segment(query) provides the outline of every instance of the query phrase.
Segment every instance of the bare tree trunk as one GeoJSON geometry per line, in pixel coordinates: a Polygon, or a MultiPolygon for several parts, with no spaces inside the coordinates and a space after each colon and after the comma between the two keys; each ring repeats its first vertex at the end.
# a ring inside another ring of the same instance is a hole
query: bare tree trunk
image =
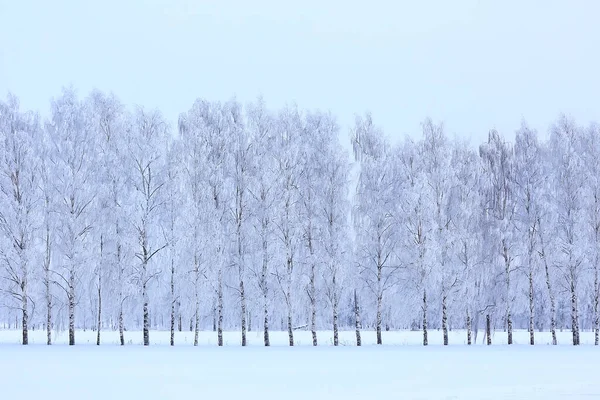
{"type": "Polygon", "coordinates": [[[442,297],[442,321],[443,339],[443,343],[444,345],[448,345],[448,336],[447,315],[447,296],[444,294],[442,297]]]}
{"type": "Polygon", "coordinates": [[[100,241],[100,263],[98,273],[98,286],[97,290],[98,300],[98,307],[97,330],[97,334],[96,345],[100,346],[101,338],[101,323],[102,301],[102,269],[104,260],[104,256],[103,252],[104,244],[103,237],[101,234],[100,241]]]}
{"type": "Polygon", "coordinates": [[[361,324],[360,311],[357,293],[357,291],[355,288],[354,293],[354,304],[355,320],[355,324],[356,342],[357,346],[361,346],[361,324]]]}
{"type": "MultiPolygon", "coordinates": [[[[533,270],[530,263],[529,276],[529,327],[530,345],[534,345],[535,341],[534,334],[534,310],[535,312],[534,303],[534,289],[533,274],[533,270]]],[[[529,261],[531,264],[531,256],[529,261]]]]}
{"type": "Polygon", "coordinates": [[[120,302],[118,319],[119,333],[120,345],[123,346],[125,345],[124,336],[124,321],[123,308],[122,301],[120,302]]]}
{"type": "Polygon", "coordinates": [[[28,320],[29,319],[28,312],[28,307],[27,284],[27,273],[25,269],[23,277],[21,282],[22,310],[22,345],[28,345],[28,320]]]}
{"type": "Polygon", "coordinates": [[[468,308],[467,307],[466,314],[466,318],[467,338],[467,344],[470,345],[472,344],[472,325],[471,316],[468,308]]]}
{"type": "Polygon", "coordinates": [[[198,292],[196,292],[195,299],[195,303],[194,324],[194,341],[193,345],[196,346],[198,345],[199,333],[199,313],[200,303],[199,299],[198,292]]]}
{"type": "Polygon", "coordinates": [[[75,345],[75,275],[74,266],[71,266],[69,273],[68,311],[69,317],[69,345],[75,345]]]}
{"type": "Polygon", "coordinates": [[[513,331],[512,326],[511,303],[511,297],[510,299],[511,291],[511,282],[510,275],[511,271],[510,266],[510,257],[508,251],[508,247],[506,243],[506,239],[502,239],[503,252],[503,256],[505,263],[505,271],[506,277],[505,281],[506,285],[506,315],[507,327],[508,343],[509,345],[513,344],[513,331]]]}
{"type": "Polygon", "coordinates": [[[572,325],[573,345],[580,345],[579,338],[579,324],[578,317],[577,298],[574,273],[571,271],[570,281],[571,303],[571,315],[572,325]]]}
{"type": "Polygon", "coordinates": [[[46,248],[45,252],[44,269],[45,274],[44,279],[45,290],[46,304],[46,310],[47,312],[46,317],[47,345],[52,345],[52,337],[51,333],[52,329],[52,304],[51,281],[50,274],[51,252],[50,237],[49,228],[50,227],[46,226],[46,235],[45,240],[46,248]]]}
{"type": "Polygon", "coordinates": [[[336,276],[335,271],[332,278],[333,290],[333,306],[332,304],[333,312],[333,334],[334,346],[339,346],[338,321],[338,304],[339,302],[337,292],[337,287],[336,276]]]}
{"type": "Polygon", "coordinates": [[[268,286],[267,282],[268,264],[268,245],[266,233],[266,224],[263,220],[262,244],[263,250],[263,260],[261,278],[261,286],[263,297],[263,301],[264,321],[263,332],[264,344],[267,348],[270,346],[269,329],[269,322],[268,299],[268,286]]]}
{"type": "Polygon", "coordinates": [[[149,346],[149,303],[147,289],[147,285],[145,280],[142,285],[143,309],[143,342],[144,346],[149,346]]]}
{"type": "Polygon", "coordinates": [[[264,345],[267,347],[271,346],[270,345],[269,330],[269,317],[267,300],[267,296],[266,292],[263,293],[264,297],[263,299],[264,303],[263,302],[264,310],[264,325],[263,329],[264,345]]]}
{"type": "Polygon", "coordinates": [[[376,319],[376,328],[377,344],[380,345],[382,344],[382,295],[378,294],[377,298],[376,319]]]}
{"type": "Polygon", "coordinates": [[[199,294],[200,286],[200,278],[201,274],[198,256],[194,255],[194,300],[194,341],[193,345],[196,346],[198,345],[199,331],[199,318],[200,298],[199,294]]]}
{"type": "Polygon", "coordinates": [[[174,347],[175,327],[175,317],[176,307],[175,286],[175,270],[174,261],[171,256],[171,266],[170,287],[171,301],[170,324],[170,345],[174,347]]]}
{"type": "MultiPolygon", "coordinates": [[[[311,324],[312,342],[313,346],[317,346],[316,318],[316,288],[315,279],[316,281],[315,272],[315,265],[314,260],[311,255],[311,263],[310,286],[310,297],[311,319],[311,324]]],[[[312,254],[312,243],[311,246],[310,244],[312,254]]]]}
{"type": "Polygon", "coordinates": [[[240,289],[241,312],[241,328],[242,332],[241,345],[246,347],[247,343],[247,339],[246,335],[247,327],[247,323],[246,319],[247,313],[247,308],[245,292],[244,284],[244,280],[240,278],[240,286],[239,291],[240,289]]]}
{"type": "Polygon", "coordinates": [[[218,271],[217,304],[217,326],[218,346],[223,346],[223,276],[222,265],[220,265],[218,271]]]}
{"type": "Polygon", "coordinates": [[[486,329],[487,345],[491,345],[492,344],[491,331],[491,322],[490,315],[488,314],[486,314],[486,329]]]}
{"type": "Polygon", "coordinates": [[[426,289],[424,289],[423,292],[423,302],[422,306],[423,324],[423,345],[426,346],[428,345],[427,316],[427,300],[426,289]]]}
{"type": "MultiPolygon", "coordinates": [[[[550,311],[552,343],[553,345],[557,345],[556,328],[556,303],[552,286],[550,275],[549,267],[546,256],[545,251],[545,245],[541,225],[540,228],[540,236],[539,234],[540,239],[541,249],[540,256],[544,263],[545,274],[546,280],[546,285],[548,290],[550,301],[550,311]]],[[[540,225],[539,222],[538,220],[538,225],[540,225]]]]}
{"type": "MultiPolygon", "coordinates": [[[[291,295],[291,275],[288,274],[287,287],[286,291],[287,307],[287,328],[288,332],[289,346],[294,346],[294,340],[293,331],[292,318],[291,295]]],[[[288,264],[291,262],[288,258],[288,264]]]]}

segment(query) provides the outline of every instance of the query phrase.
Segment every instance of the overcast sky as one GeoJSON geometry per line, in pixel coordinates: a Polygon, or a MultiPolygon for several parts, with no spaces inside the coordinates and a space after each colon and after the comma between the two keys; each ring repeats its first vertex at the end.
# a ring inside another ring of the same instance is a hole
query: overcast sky
{"type": "Polygon", "coordinates": [[[523,117],[543,133],[561,112],[573,115],[581,124],[600,119],[600,2],[592,0],[548,1],[363,1],[305,0],[296,2],[278,1],[220,1],[148,0],[60,1],[0,0],[0,95],[12,91],[20,97],[22,106],[48,112],[50,97],[60,94],[61,86],[73,84],[83,96],[93,87],[113,92],[127,105],[139,104],[159,108],[172,121],[198,97],[222,101],[234,96],[245,103],[261,93],[269,105],[276,108],[293,101],[302,108],[331,110],[345,129],[353,122],[355,113],[372,112],[375,121],[391,138],[420,134],[420,123],[427,115],[446,124],[448,134],[473,138],[474,143],[486,139],[489,128],[496,128],[511,138],[523,117]]]}

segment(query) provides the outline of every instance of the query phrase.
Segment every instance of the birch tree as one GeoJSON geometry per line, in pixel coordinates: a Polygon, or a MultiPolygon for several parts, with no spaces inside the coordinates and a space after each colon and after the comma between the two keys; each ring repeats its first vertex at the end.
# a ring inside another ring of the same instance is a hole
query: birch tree
{"type": "Polygon", "coordinates": [[[275,250],[273,248],[272,241],[274,237],[273,227],[276,187],[275,143],[274,118],[267,109],[262,99],[258,99],[256,103],[249,105],[247,109],[248,128],[253,139],[254,147],[252,148],[254,164],[253,172],[249,189],[249,193],[253,201],[252,207],[254,211],[252,216],[254,231],[259,237],[257,261],[253,264],[257,267],[249,266],[257,280],[257,285],[260,291],[262,298],[263,328],[263,341],[265,346],[270,346],[270,336],[269,332],[270,320],[270,291],[273,259],[275,250]]]}
{"type": "Polygon", "coordinates": [[[149,346],[149,284],[159,275],[160,270],[153,267],[153,260],[160,251],[166,247],[164,240],[159,234],[158,217],[164,205],[163,190],[165,180],[163,167],[165,162],[164,157],[165,142],[168,128],[166,123],[157,111],[148,112],[138,109],[136,114],[132,131],[133,135],[128,140],[130,163],[129,172],[129,178],[133,188],[133,206],[131,222],[137,236],[138,245],[135,254],[137,261],[134,270],[134,279],[139,287],[142,301],[143,327],[143,346],[149,346]]]}
{"type": "Polygon", "coordinates": [[[547,177],[542,169],[541,158],[542,154],[537,137],[537,132],[531,129],[523,122],[520,130],[516,132],[515,147],[515,176],[517,207],[517,221],[519,228],[519,234],[525,247],[524,268],[528,283],[528,301],[529,321],[528,325],[530,346],[535,344],[534,331],[535,307],[535,283],[537,270],[538,235],[540,216],[540,189],[547,177]]]}
{"type": "Polygon", "coordinates": [[[579,308],[579,285],[583,267],[582,236],[580,228],[582,213],[582,199],[585,175],[583,173],[583,163],[581,151],[582,137],[580,128],[569,118],[563,116],[552,126],[550,142],[553,160],[555,201],[558,213],[558,233],[557,237],[561,252],[558,265],[566,283],[565,288],[570,295],[571,313],[571,327],[574,345],[580,345],[579,308]]]}
{"type": "Polygon", "coordinates": [[[361,272],[361,276],[370,292],[375,296],[376,308],[376,328],[377,344],[382,344],[382,311],[384,303],[384,294],[398,283],[398,277],[399,267],[396,255],[396,221],[394,217],[394,197],[396,180],[392,173],[392,159],[387,142],[380,131],[375,128],[369,115],[364,119],[357,117],[352,139],[356,159],[360,161],[360,169],[359,180],[355,203],[356,210],[354,220],[357,238],[358,262],[361,272]]]}
{"type": "Polygon", "coordinates": [[[488,142],[480,147],[480,154],[482,158],[486,180],[483,189],[487,194],[486,201],[486,212],[492,217],[494,236],[492,247],[493,256],[490,262],[495,263],[500,259],[502,275],[504,279],[504,296],[505,312],[508,340],[508,344],[513,344],[513,331],[512,308],[514,285],[514,274],[516,267],[515,243],[513,238],[515,205],[513,184],[514,180],[514,164],[512,147],[493,129],[489,134],[488,142]]]}
{"type": "Polygon", "coordinates": [[[585,217],[588,228],[588,247],[587,251],[589,263],[591,267],[593,279],[591,295],[593,314],[594,344],[599,346],[600,338],[600,126],[597,124],[591,124],[585,132],[583,147],[585,150],[583,154],[583,162],[585,166],[585,176],[588,189],[586,195],[585,209],[586,209],[585,217]]]}
{"type": "Polygon", "coordinates": [[[0,248],[3,264],[3,277],[9,285],[6,291],[13,299],[21,315],[22,337],[22,344],[27,346],[30,314],[30,284],[32,264],[36,262],[34,239],[38,228],[36,211],[38,210],[39,196],[37,188],[38,182],[37,158],[35,142],[40,133],[39,119],[36,113],[20,112],[18,99],[13,95],[9,95],[6,103],[0,101],[0,138],[1,142],[0,179],[0,229],[6,244],[0,248]]]}
{"type": "Polygon", "coordinates": [[[56,201],[56,212],[58,217],[57,232],[57,242],[61,257],[60,267],[54,270],[55,281],[63,290],[67,296],[69,328],[69,345],[75,345],[75,308],[78,302],[77,287],[83,274],[89,271],[89,261],[87,240],[92,228],[95,194],[92,183],[94,170],[94,142],[83,108],[73,89],[64,89],[62,96],[52,101],[52,117],[46,125],[46,131],[53,148],[51,155],[56,201]]]}

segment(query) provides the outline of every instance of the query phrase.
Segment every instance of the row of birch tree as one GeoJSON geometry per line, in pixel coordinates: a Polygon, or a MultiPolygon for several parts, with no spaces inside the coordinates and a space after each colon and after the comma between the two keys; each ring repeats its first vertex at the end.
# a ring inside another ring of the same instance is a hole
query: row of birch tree
{"type": "Polygon", "coordinates": [[[261,98],[248,104],[196,100],[174,125],[157,110],[125,107],[114,95],[93,91],[83,99],[70,87],[51,101],[49,115],[43,120],[37,112],[21,110],[17,97],[10,94],[0,107],[0,327],[21,330],[24,345],[31,329],[44,329],[51,345],[56,331],[68,330],[69,344],[75,344],[77,330],[94,329],[99,345],[105,330],[119,331],[120,344],[125,345],[127,331],[142,331],[144,345],[149,345],[151,330],[170,330],[171,345],[175,344],[178,330],[194,331],[194,346],[201,330],[213,330],[221,346],[225,330],[240,330],[240,344],[246,346],[248,331],[262,331],[265,346],[270,346],[270,330],[286,330],[292,347],[296,329],[311,330],[313,346],[318,344],[320,330],[333,330],[333,345],[339,345],[339,330],[355,330],[359,346],[363,329],[375,331],[378,345],[382,343],[385,330],[420,329],[426,346],[430,329],[442,329],[444,345],[451,329],[465,329],[465,342],[474,343],[481,329],[490,345],[493,330],[504,330],[511,345],[515,328],[529,330],[529,342],[534,345],[536,331],[550,331],[555,345],[557,330],[571,329],[573,345],[579,345],[581,330],[593,330],[598,345],[600,322],[600,125],[579,126],[571,117],[562,115],[541,135],[523,122],[510,142],[493,129],[480,146],[447,135],[442,124],[425,119],[420,133],[392,143],[367,114],[358,117],[349,132],[342,132],[334,116],[327,112],[301,110],[294,105],[270,110],[261,98]]]}

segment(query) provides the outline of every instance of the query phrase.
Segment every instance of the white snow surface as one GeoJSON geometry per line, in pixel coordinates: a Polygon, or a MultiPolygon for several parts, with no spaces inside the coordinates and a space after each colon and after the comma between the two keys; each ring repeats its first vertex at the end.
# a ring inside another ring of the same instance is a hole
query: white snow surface
{"type": "MultiPolygon", "coordinates": [[[[501,344],[468,346],[464,345],[440,346],[437,330],[431,332],[432,346],[418,346],[419,332],[383,332],[388,345],[374,346],[374,332],[363,332],[365,346],[328,346],[329,332],[318,332],[323,345],[313,348],[310,344],[310,332],[295,332],[298,346],[291,348],[286,346],[286,332],[271,332],[274,346],[267,348],[261,347],[260,332],[250,332],[250,346],[244,349],[238,345],[239,332],[227,332],[225,336],[229,345],[221,348],[212,345],[214,332],[201,332],[200,347],[191,346],[192,332],[177,332],[175,348],[168,346],[169,332],[151,332],[153,346],[145,347],[138,345],[141,340],[141,332],[126,332],[133,345],[117,346],[118,332],[103,332],[103,346],[85,345],[94,343],[95,332],[76,332],[80,345],[72,347],[65,345],[66,333],[61,333],[52,347],[44,345],[44,331],[31,331],[33,346],[18,345],[19,331],[0,331],[0,377],[3,398],[40,399],[170,399],[174,398],[247,399],[417,399],[600,399],[600,377],[598,373],[599,348],[593,345],[567,346],[569,332],[560,332],[561,346],[550,346],[541,341],[535,346],[525,345],[527,332],[515,332],[519,344],[512,346],[501,344]]],[[[354,332],[342,332],[342,341],[351,344],[354,332]]],[[[582,344],[593,340],[593,334],[585,331],[582,344]]],[[[503,332],[496,332],[494,339],[499,343],[503,332]]],[[[452,338],[457,340],[461,331],[455,331],[452,338]]]]}

